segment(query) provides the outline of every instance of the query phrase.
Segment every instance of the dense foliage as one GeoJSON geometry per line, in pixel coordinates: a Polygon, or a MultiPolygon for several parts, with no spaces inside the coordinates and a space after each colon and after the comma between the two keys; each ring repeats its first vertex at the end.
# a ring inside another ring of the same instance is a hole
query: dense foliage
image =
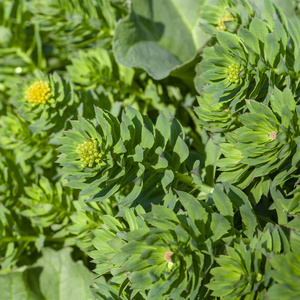
{"type": "Polygon", "coordinates": [[[300,298],[300,18],[300,5],[298,0],[277,1],[211,0],[0,0],[0,300],[46,300],[177,299],[253,299],[288,300],[300,298]]]}

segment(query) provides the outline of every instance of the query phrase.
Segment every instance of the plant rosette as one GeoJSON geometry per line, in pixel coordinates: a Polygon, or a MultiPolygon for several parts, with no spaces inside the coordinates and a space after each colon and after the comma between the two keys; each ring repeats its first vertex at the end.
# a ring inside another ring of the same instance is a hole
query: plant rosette
{"type": "Polygon", "coordinates": [[[11,102],[15,107],[20,116],[28,122],[30,130],[36,133],[43,131],[50,131],[51,129],[52,136],[66,127],[65,121],[76,115],[76,105],[78,105],[77,96],[74,94],[71,82],[67,79],[63,79],[57,74],[45,75],[41,72],[37,72],[36,74],[28,76],[23,83],[18,83],[15,94],[12,98],[11,102]]]}
{"type": "Polygon", "coordinates": [[[187,213],[182,211],[178,216],[170,209],[160,205],[153,205],[151,212],[146,214],[139,204],[134,211],[126,206],[122,213],[124,219],[129,225],[130,232],[123,223],[121,218],[114,218],[110,216],[103,216],[103,224],[101,228],[93,231],[94,235],[93,244],[96,250],[90,252],[89,254],[97,265],[95,272],[100,276],[107,274],[114,276],[109,281],[120,287],[120,291],[128,291],[132,300],[137,293],[146,294],[148,299],[171,299],[184,298],[195,299],[200,295],[204,295],[208,292],[203,283],[208,282],[206,276],[214,260],[213,255],[223,251],[218,245],[219,239],[226,236],[231,227],[229,221],[219,214],[207,212],[202,203],[187,193],[178,191],[179,198],[187,213]],[[215,222],[217,218],[222,225],[217,228],[211,221],[211,217],[215,222]]]}
{"type": "Polygon", "coordinates": [[[185,138],[182,126],[173,118],[169,121],[162,113],[157,119],[156,125],[146,116],[128,105],[122,114],[121,121],[108,112],[99,108],[95,107],[95,124],[81,117],[76,121],[71,121],[73,129],[64,132],[64,137],[59,139],[62,145],[58,150],[62,153],[57,161],[63,166],[62,171],[69,181],[68,185],[78,189],[82,189],[80,195],[91,195],[90,201],[101,201],[114,195],[121,191],[118,195],[117,200],[120,205],[128,205],[136,200],[145,207],[151,208],[151,203],[157,203],[163,200],[165,194],[169,194],[171,187],[181,189],[187,186],[193,188],[197,186],[207,193],[213,188],[203,183],[197,173],[193,174],[192,170],[199,168],[199,156],[191,157],[189,162],[190,172],[187,167],[187,161],[189,157],[188,147],[184,140],[185,138]]]}
{"type": "Polygon", "coordinates": [[[35,177],[39,173],[43,174],[42,168],[51,168],[53,165],[53,159],[56,155],[54,146],[49,144],[49,140],[45,132],[38,134],[33,134],[28,128],[28,123],[18,115],[10,113],[4,116],[1,116],[0,123],[0,148],[4,149],[12,153],[16,162],[22,170],[23,175],[25,175],[27,181],[31,177],[35,177]]]}
{"type": "Polygon", "coordinates": [[[92,235],[93,230],[98,229],[100,224],[102,224],[102,220],[101,216],[106,215],[114,216],[117,214],[118,210],[117,204],[112,197],[101,202],[102,203],[92,202],[88,202],[84,201],[89,197],[80,197],[79,199],[72,202],[76,211],[70,217],[72,223],[68,225],[68,230],[75,238],[75,242],[78,247],[83,250],[86,251],[93,249],[92,243],[93,233],[92,235]]]}
{"type": "Polygon", "coordinates": [[[270,260],[273,270],[270,271],[272,277],[276,284],[273,284],[266,294],[266,299],[279,300],[285,300],[296,299],[300,292],[299,280],[300,276],[300,235],[298,230],[292,230],[291,232],[290,239],[291,251],[274,255],[270,260]]]}
{"type": "Polygon", "coordinates": [[[210,105],[227,102],[229,102],[229,107],[242,101],[246,97],[249,84],[251,82],[252,78],[248,71],[247,56],[247,51],[243,45],[241,40],[235,35],[223,32],[219,34],[223,36],[225,40],[228,34],[235,46],[237,54],[227,47],[222,45],[217,45],[213,47],[205,48],[203,51],[203,61],[197,66],[196,70],[199,77],[196,80],[196,85],[199,92],[205,94],[205,93],[213,95],[210,105]]]}
{"type": "Polygon", "coordinates": [[[221,255],[216,258],[217,266],[211,269],[210,273],[213,277],[207,287],[213,291],[211,295],[215,297],[227,297],[234,300],[243,299],[265,299],[264,295],[272,281],[271,280],[270,272],[271,268],[270,259],[274,254],[279,253],[283,250],[287,251],[290,249],[285,249],[288,244],[287,238],[282,230],[273,226],[272,224],[268,223],[265,228],[264,232],[258,231],[257,236],[253,237],[248,245],[242,241],[231,246],[227,246],[225,255],[221,255]]]}
{"type": "Polygon", "coordinates": [[[62,171],[66,176],[69,181],[68,185],[74,188],[86,189],[80,193],[83,196],[87,194],[92,195],[99,190],[99,185],[108,183],[110,179],[112,180],[118,178],[124,174],[122,158],[114,146],[117,144],[119,136],[118,132],[119,128],[119,121],[109,113],[102,112],[99,108],[95,108],[96,114],[96,120],[103,128],[99,126],[95,127],[93,123],[81,117],[77,120],[71,121],[72,129],[64,132],[64,136],[58,139],[62,145],[58,149],[61,153],[57,161],[63,166],[62,171]],[[113,178],[110,177],[113,173],[113,178]]]}
{"type": "Polygon", "coordinates": [[[63,188],[64,182],[58,182],[54,185],[45,177],[42,175],[37,184],[33,184],[30,186],[24,186],[25,194],[20,197],[20,201],[23,205],[23,209],[19,213],[31,221],[33,227],[42,228],[46,231],[48,231],[56,237],[62,237],[68,235],[68,232],[66,228],[69,223],[70,215],[75,212],[73,204],[73,191],[70,189],[63,188]]]}
{"type": "Polygon", "coordinates": [[[298,54],[292,45],[298,43],[297,37],[294,36],[294,29],[293,24],[289,23],[282,14],[274,25],[273,20],[263,21],[256,17],[252,19],[248,29],[240,27],[236,34],[224,31],[219,31],[216,36],[218,44],[213,47],[203,49],[203,59],[196,69],[197,75],[195,79],[195,84],[199,93],[208,93],[214,95],[210,105],[227,102],[232,113],[245,108],[245,99],[249,98],[268,104],[268,94],[271,90],[274,84],[280,89],[284,89],[287,84],[294,91],[296,88],[293,82],[299,77],[298,54]],[[293,43],[287,43],[289,37],[293,43]]]}
{"type": "Polygon", "coordinates": [[[275,86],[273,93],[270,97],[270,107],[252,100],[246,100],[246,107],[249,113],[242,114],[239,118],[242,126],[232,132],[225,135],[226,139],[226,143],[220,143],[220,148],[225,157],[220,159],[216,164],[222,173],[217,180],[233,183],[238,182],[242,177],[250,183],[253,178],[272,174],[273,186],[275,186],[286,181],[296,170],[300,160],[299,149],[299,136],[300,130],[299,126],[300,114],[299,109],[290,90],[287,88],[283,91],[278,90],[275,86]]]}
{"type": "Polygon", "coordinates": [[[238,127],[239,123],[237,119],[237,114],[231,115],[229,107],[227,103],[218,103],[211,105],[213,98],[213,94],[204,93],[199,97],[197,97],[198,105],[200,106],[195,106],[194,110],[198,117],[197,122],[199,124],[209,131],[213,133],[218,133],[232,130],[238,127]]]}
{"type": "Polygon", "coordinates": [[[0,147],[0,201],[1,205],[5,206],[10,207],[14,206],[18,201],[17,199],[22,191],[24,178],[22,173],[11,156],[7,154],[12,152],[8,151],[3,151],[0,147]]]}
{"type": "Polygon", "coordinates": [[[216,31],[223,31],[234,32],[237,28],[240,25],[244,27],[248,26],[249,22],[256,12],[254,12],[253,7],[246,1],[219,0],[217,5],[205,5],[201,11],[201,19],[200,26],[203,31],[215,37],[216,31]]]}

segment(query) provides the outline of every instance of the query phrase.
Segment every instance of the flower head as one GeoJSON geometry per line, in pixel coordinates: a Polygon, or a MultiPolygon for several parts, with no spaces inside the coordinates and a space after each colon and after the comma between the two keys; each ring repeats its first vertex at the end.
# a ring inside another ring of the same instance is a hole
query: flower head
{"type": "Polygon", "coordinates": [[[86,141],[83,143],[78,145],[76,152],[81,156],[82,167],[86,167],[87,166],[91,168],[92,166],[93,168],[94,163],[99,163],[102,156],[98,151],[97,141],[93,138],[92,137],[90,141],[86,141]]]}
{"type": "Polygon", "coordinates": [[[226,69],[225,70],[225,74],[227,74],[227,80],[232,83],[236,83],[236,84],[240,83],[241,77],[240,78],[239,74],[242,70],[241,66],[237,64],[233,63],[226,69]]]}
{"type": "Polygon", "coordinates": [[[26,98],[28,102],[32,104],[32,106],[35,106],[39,104],[46,104],[47,100],[51,97],[50,88],[48,82],[41,81],[37,81],[28,88],[25,94],[25,98],[26,98]]]}
{"type": "Polygon", "coordinates": [[[217,30],[222,31],[226,31],[226,26],[224,22],[233,21],[234,19],[233,15],[230,12],[226,11],[221,19],[218,20],[218,26],[216,28],[217,30]]]}

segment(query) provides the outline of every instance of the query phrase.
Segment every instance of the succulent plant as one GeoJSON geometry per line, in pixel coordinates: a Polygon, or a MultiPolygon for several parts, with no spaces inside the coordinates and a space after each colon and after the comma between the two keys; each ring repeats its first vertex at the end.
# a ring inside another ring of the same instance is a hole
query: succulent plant
{"type": "Polygon", "coordinates": [[[209,3],[206,4],[201,12],[201,24],[200,22],[201,29],[209,34],[214,36],[217,31],[225,31],[234,32],[239,25],[245,27],[249,26],[249,22],[254,15],[260,13],[260,11],[256,9],[247,1],[218,0],[218,5],[209,5],[209,3]]]}
{"type": "Polygon", "coordinates": [[[270,107],[252,100],[246,100],[246,107],[249,112],[240,116],[241,127],[225,135],[226,142],[220,144],[220,148],[225,157],[221,159],[216,163],[220,168],[224,172],[220,175],[219,180],[225,180],[231,183],[238,183],[244,175],[248,178],[248,183],[253,178],[269,175],[273,174],[275,185],[279,177],[281,182],[287,180],[289,175],[296,171],[298,162],[297,142],[299,133],[298,123],[299,123],[298,109],[293,95],[287,87],[283,92],[275,88],[273,93],[270,97],[270,107]],[[289,169],[288,173],[284,170],[289,169]]]}
{"type": "Polygon", "coordinates": [[[265,299],[265,294],[271,283],[270,269],[271,271],[270,257],[279,253],[283,249],[284,245],[280,239],[287,240],[283,231],[279,228],[274,227],[268,223],[264,232],[258,232],[257,236],[252,239],[248,245],[243,242],[237,243],[232,247],[226,246],[226,255],[220,255],[216,260],[217,266],[211,269],[212,278],[207,287],[213,291],[212,296],[219,297],[230,297],[230,299],[265,299]]]}
{"type": "MultiPolygon", "coordinates": [[[[83,189],[80,195],[93,195],[89,201],[101,201],[115,194],[120,190],[129,189],[127,194],[118,203],[126,206],[136,200],[149,208],[150,202],[157,202],[162,200],[163,194],[168,193],[171,185],[179,188],[186,185],[191,187],[200,186],[206,194],[212,188],[203,183],[196,172],[190,173],[185,162],[188,158],[187,146],[184,140],[184,135],[181,125],[172,119],[170,123],[162,113],[157,119],[156,127],[150,120],[131,107],[127,106],[120,123],[113,115],[95,107],[97,128],[90,122],[80,117],[78,121],[72,121],[73,130],[65,132],[60,140],[63,145],[57,149],[62,153],[57,161],[63,166],[62,170],[70,181],[69,186],[83,189]],[[144,179],[150,183],[149,178],[153,179],[150,186],[143,186],[144,179]],[[155,194],[161,194],[157,199],[155,194]]],[[[196,163],[197,155],[188,163],[198,169],[200,162],[196,163]]]]}
{"type": "Polygon", "coordinates": [[[29,129],[35,133],[38,133],[51,130],[52,136],[54,136],[63,129],[66,128],[66,121],[76,115],[78,106],[78,97],[74,94],[72,84],[68,79],[64,80],[56,74],[47,76],[41,73],[36,73],[36,75],[29,76],[23,84],[19,83],[11,102],[16,108],[21,117],[30,123],[29,129]]]}
{"type": "Polygon", "coordinates": [[[119,286],[125,295],[127,292],[132,300],[139,293],[150,299],[184,299],[188,297],[192,299],[198,299],[200,295],[205,296],[208,292],[203,285],[208,272],[214,261],[213,255],[221,252],[222,247],[219,243],[220,239],[226,236],[231,227],[229,222],[222,215],[212,212],[211,209],[198,200],[183,192],[177,191],[178,197],[186,212],[182,212],[177,215],[171,210],[161,205],[153,205],[151,213],[146,213],[140,206],[136,207],[135,212],[126,206],[123,212],[124,217],[121,219],[103,216],[104,223],[100,229],[94,230],[93,246],[97,249],[89,253],[97,265],[95,272],[101,276],[105,274],[111,274],[110,284],[119,286]],[[215,226],[217,218],[220,223],[217,230],[215,226]],[[125,223],[129,224],[130,231],[127,231],[125,223]]]}

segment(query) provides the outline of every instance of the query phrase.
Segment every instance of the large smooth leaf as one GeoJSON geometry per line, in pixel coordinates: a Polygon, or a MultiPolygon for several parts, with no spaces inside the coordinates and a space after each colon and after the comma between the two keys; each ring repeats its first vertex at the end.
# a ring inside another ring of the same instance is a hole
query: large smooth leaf
{"type": "Polygon", "coordinates": [[[45,299],[38,295],[30,288],[27,279],[26,281],[27,276],[26,272],[20,271],[15,271],[17,272],[12,272],[8,274],[1,274],[0,277],[0,299],[11,300],[40,300],[45,299]]]}
{"type": "Polygon", "coordinates": [[[38,259],[34,265],[24,270],[23,269],[3,275],[0,275],[0,299],[11,300],[63,300],[70,299],[74,300],[91,299],[93,298],[89,287],[93,280],[93,274],[83,265],[81,261],[75,262],[73,261],[71,256],[72,248],[64,248],[58,251],[56,251],[50,248],[44,248],[42,251],[42,257],[38,259]]]}
{"type": "Polygon", "coordinates": [[[37,261],[36,265],[43,268],[42,269],[39,279],[41,291],[47,300],[63,300],[65,299],[80,300],[89,298],[90,294],[89,285],[92,283],[93,277],[92,273],[83,265],[81,261],[75,262],[72,260],[71,255],[72,248],[63,248],[62,250],[58,251],[48,248],[44,248],[42,252],[43,256],[37,261]]]}
{"type": "Polygon", "coordinates": [[[117,24],[113,45],[114,54],[117,62],[127,67],[139,67],[145,70],[155,79],[163,79],[176,69],[176,77],[183,77],[178,72],[178,68],[189,64],[197,55],[199,56],[198,52],[209,39],[200,29],[199,25],[199,17],[202,6],[206,0],[185,0],[183,5],[182,0],[132,0],[131,5],[131,13],[117,24]]]}

